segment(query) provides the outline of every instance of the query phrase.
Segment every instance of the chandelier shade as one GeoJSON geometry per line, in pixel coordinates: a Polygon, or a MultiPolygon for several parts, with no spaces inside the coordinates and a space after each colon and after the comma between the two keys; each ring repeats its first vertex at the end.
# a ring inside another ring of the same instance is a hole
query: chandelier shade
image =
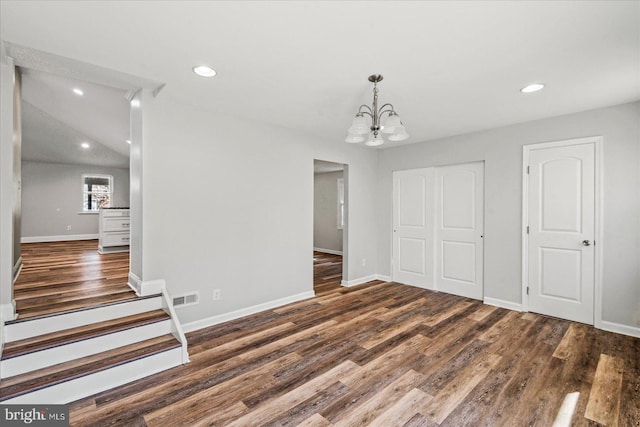
{"type": "Polygon", "coordinates": [[[402,141],[408,139],[409,135],[392,104],[388,103],[378,106],[378,92],[377,83],[383,80],[383,76],[378,74],[370,75],[368,80],[374,84],[373,93],[373,102],[371,106],[365,105],[361,105],[348,130],[348,134],[345,140],[348,143],[357,143],[365,141],[365,135],[370,134],[366,139],[365,145],[374,147],[382,145],[385,141],[380,133],[388,134],[388,141],[402,141]],[[380,124],[383,116],[387,116],[384,125],[380,124]],[[364,117],[369,115],[369,120],[364,117]]]}
{"type": "Polygon", "coordinates": [[[359,143],[364,141],[365,139],[365,137],[360,135],[350,133],[345,140],[348,143],[359,143]]]}

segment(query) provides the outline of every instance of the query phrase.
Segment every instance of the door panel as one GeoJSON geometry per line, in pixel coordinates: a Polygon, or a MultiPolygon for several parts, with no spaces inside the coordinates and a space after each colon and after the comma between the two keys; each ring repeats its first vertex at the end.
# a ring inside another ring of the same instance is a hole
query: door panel
{"type": "Polygon", "coordinates": [[[595,144],[582,144],[532,149],[529,156],[529,190],[528,209],[529,215],[528,264],[529,310],[540,313],[585,323],[593,324],[594,281],[594,269],[595,253],[593,245],[585,246],[582,241],[593,241],[595,234],[595,144]]]}
{"type": "Polygon", "coordinates": [[[435,255],[436,259],[435,289],[445,292],[481,300],[483,296],[483,182],[484,163],[471,163],[436,168],[436,196],[437,200],[435,237],[437,250],[435,255]]]}
{"type": "Polygon", "coordinates": [[[433,194],[433,168],[420,169],[394,172],[393,177],[394,192],[393,231],[393,280],[397,282],[427,288],[432,288],[433,264],[433,220],[430,211],[433,203],[428,199],[428,194],[433,194]]]}

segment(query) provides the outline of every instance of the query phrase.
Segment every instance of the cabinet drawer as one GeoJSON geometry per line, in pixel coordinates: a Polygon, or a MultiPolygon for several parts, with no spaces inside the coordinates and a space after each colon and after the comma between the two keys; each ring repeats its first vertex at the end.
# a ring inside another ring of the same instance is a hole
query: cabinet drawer
{"type": "Polygon", "coordinates": [[[101,240],[101,246],[112,246],[129,245],[130,241],[130,236],[128,232],[116,232],[112,233],[104,233],[101,240]]]}
{"type": "Polygon", "coordinates": [[[103,213],[103,217],[108,218],[117,217],[115,218],[129,217],[129,210],[113,210],[105,209],[101,212],[103,213]]]}
{"type": "Polygon", "coordinates": [[[104,226],[103,231],[107,232],[114,231],[126,231],[130,229],[130,220],[127,216],[122,218],[104,218],[103,221],[104,226]]]}

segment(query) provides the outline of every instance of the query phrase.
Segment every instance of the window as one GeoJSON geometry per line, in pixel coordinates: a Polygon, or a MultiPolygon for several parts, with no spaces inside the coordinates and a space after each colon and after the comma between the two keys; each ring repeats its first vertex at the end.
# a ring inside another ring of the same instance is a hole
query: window
{"type": "Polygon", "coordinates": [[[113,182],[112,176],[106,175],[93,175],[83,174],[82,179],[83,211],[86,212],[97,212],[102,207],[110,207],[111,205],[113,182]]]}
{"type": "Polygon", "coordinates": [[[344,225],[344,179],[340,177],[337,181],[337,229],[343,229],[344,225]]]}

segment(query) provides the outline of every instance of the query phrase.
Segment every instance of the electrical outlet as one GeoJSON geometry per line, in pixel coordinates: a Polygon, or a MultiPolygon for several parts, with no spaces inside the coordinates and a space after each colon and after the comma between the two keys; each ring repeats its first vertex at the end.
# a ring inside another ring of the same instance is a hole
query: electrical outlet
{"type": "Polygon", "coordinates": [[[366,266],[366,258],[362,258],[362,265],[363,267],[366,266]]]}
{"type": "Polygon", "coordinates": [[[213,300],[220,300],[221,298],[221,290],[219,289],[214,289],[213,292],[213,300]]]}
{"type": "Polygon", "coordinates": [[[72,230],[72,226],[71,225],[67,225],[67,231],[71,231],[72,230]]]}

